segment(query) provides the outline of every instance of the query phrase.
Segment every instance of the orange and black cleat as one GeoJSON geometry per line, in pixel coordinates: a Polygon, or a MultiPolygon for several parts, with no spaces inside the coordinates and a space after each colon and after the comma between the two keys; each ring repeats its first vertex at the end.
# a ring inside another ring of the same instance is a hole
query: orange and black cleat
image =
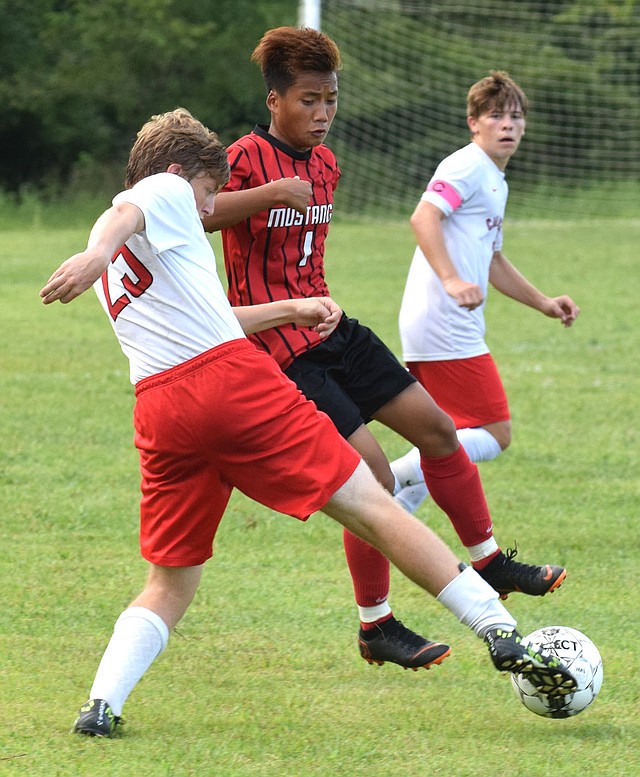
{"type": "Polygon", "coordinates": [[[421,668],[427,669],[431,666],[439,664],[451,653],[450,647],[445,644],[428,640],[404,626],[401,622],[392,617],[369,630],[360,629],[358,641],[361,656],[370,664],[382,665],[386,662],[396,663],[404,668],[416,671],[421,668]]]}
{"type": "Polygon", "coordinates": [[[524,564],[513,560],[518,553],[517,546],[513,549],[507,549],[506,554],[500,552],[483,568],[475,571],[499,593],[501,599],[506,599],[510,593],[519,592],[534,596],[543,596],[559,587],[566,578],[566,571],[562,566],[546,565],[540,566],[524,564]]]}

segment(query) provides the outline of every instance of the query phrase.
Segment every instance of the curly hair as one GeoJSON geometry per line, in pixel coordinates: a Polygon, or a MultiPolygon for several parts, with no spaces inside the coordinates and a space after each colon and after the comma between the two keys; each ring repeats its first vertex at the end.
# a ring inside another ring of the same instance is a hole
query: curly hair
{"type": "Polygon", "coordinates": [[[143,126],[137,134],[136,140],[130,152],[124,182],[125,188],[130,188],[141,179],[154,174],[166,171],[169,165],[178,164],[182,166],[184,177],[190,180],[200,173],[207,173],[222,186],[228,181],[230,173],[227,152],[216,133],[207,128],[186,109],[178,107],[172,111],[152,116],[143,126]]]}
{"type": "Polygon", "coordinates": [[[338,46],[326,35],[312,28],[281,27],[268,30],[261,39],[253,52],[251,59],[260,66],[267,91],[273,90],[283,95],[301,73],[328,73],[337,72],[341,67],[341,60],[338,46]]]}

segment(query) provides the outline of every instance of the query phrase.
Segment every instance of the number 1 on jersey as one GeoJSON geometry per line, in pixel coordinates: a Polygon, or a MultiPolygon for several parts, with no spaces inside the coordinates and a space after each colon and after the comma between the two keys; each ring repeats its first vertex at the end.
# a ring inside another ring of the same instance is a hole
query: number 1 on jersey
{"type": "Polygon", "coordinates": [[[305,235],[303,249],[303,255],[299,265],[301,267],[306,265],[309,258],[312,252],[313,235],[313,231],[308,231],[305,235]]]}

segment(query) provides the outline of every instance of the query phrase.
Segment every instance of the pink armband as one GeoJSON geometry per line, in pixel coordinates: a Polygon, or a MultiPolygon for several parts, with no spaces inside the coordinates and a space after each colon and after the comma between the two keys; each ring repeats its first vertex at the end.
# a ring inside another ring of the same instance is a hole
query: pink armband
{"type": "Polygon", "coordinates": [[[445,181],[441,180],[430,181],[426,191],[435,193],[442,197],[454,210],[461,205],[462,199],[454,187],[445,181]]]}

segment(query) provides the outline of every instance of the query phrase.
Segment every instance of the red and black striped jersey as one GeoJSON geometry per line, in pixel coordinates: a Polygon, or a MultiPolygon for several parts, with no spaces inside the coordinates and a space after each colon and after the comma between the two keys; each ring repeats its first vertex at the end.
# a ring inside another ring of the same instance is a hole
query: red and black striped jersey
{"type": "MultiPolygon", "coordinates": [[[[324,246],[333,210],[333,196],[340,174],[334,154],[324,144],[304,152],[297,151],[271,136],[263,126],[256,126],[253,131],[232,144],[228,150],[232,177],[222,191],[235,191],[253,188],[272,181],[297,176],[312,183],[312,197],[305,215],[285,206],[276,206],[256,214],[233,226],[222,230],[224,257],[228,281],[228,297],[233,306],[265,303],[277,300],[329,295],[324,273],[324,246]]],[[[284,370],[296,356],[319,343],[319,336],[312,330],[289,324],[252,335],[251,339],[275,358],[284,370]]]]}

